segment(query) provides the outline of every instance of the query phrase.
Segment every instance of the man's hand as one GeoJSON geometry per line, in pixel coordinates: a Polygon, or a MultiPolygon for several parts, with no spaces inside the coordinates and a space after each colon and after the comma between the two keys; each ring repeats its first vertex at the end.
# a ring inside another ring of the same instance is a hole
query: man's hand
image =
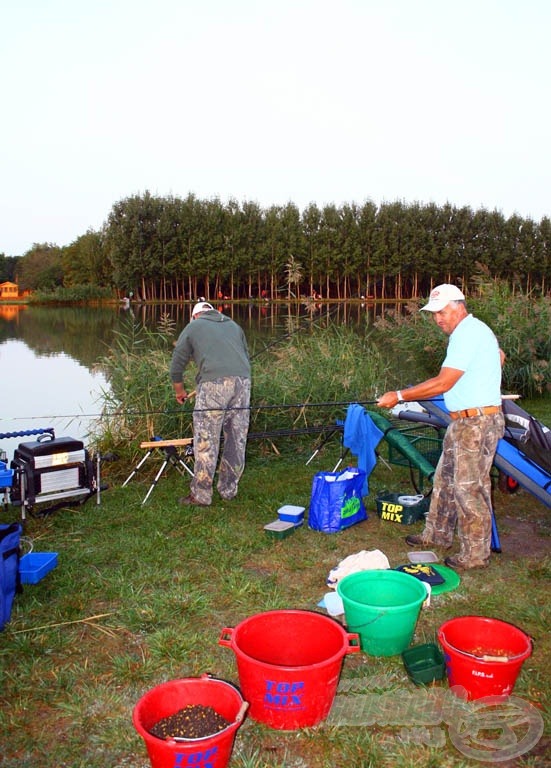
{"type": "Polygon", "coordinates": [[[390,391],[385,393],[380,397],[378,399],[376,403],[378,407],[390,409],[399,403],[398,394],[396,391],[390,391]]]}
{"type": "Polygon", "coordinates": [[[179,404],[183,404],[189,396],[186,391],[182,385],[174,385],[175,398],[179,404]]]}

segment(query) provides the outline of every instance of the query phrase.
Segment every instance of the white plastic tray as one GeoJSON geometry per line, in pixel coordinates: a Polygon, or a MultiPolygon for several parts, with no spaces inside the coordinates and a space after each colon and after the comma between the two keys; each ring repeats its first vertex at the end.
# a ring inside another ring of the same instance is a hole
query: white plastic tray
{"type": "Polygon", "coordinates": [[[420,564],[424,564],[438,562],[439,558],[433,551],[414,551],[408,553],[408,558],[411,563],[420,564]]]}
{"type": "Polygon", "coordinates": [[[295,527],[293,523],[291,522],[282,521],[278,519],[278,520],[272,522],[264,526],[264,529],[268,531],[281,532],[286,531],[295,527]]]}

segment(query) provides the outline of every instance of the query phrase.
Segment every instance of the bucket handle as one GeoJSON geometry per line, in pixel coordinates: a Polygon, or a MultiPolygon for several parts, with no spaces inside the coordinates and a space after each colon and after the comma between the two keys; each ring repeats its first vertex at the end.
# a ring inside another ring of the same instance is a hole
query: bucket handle
{"type": "Polygon", "coordinates": [[[221,630],[221,631],[218,643],[220,646],[231,647],[231,641],[233,634],[234,629],[226,627],[221,630]]]}
{"type": "Polygon", "coordinates": [[[348,654],[357,652],[361,652],[360,637],[358,633],[347,633],[347,637],[349,644],[346,649],[345,653],[348,654]]]}
{"type": "MultiPolygon", "coordinates": [[[[232,725],[240,724],[243,720],[246,712],[249,706],[249,702],[243,701],[239,710],[232,725]]],[[[183,737],[176,736],[172,737],[167,737],[166,741],[170,744],[171,743],[188,743],[201,740],[199,739],[191,739],[183,737]]],[[[225,730],[231,726],[226,726],[225,730]]],[[[219,734],[213,734],[214,737],[219,734]]]]}
{"type": "Polygon", "coordinates": [[[236,724],[242,722],[245,716],[247,710],[249,706],[249,702],[245,701],[243,701],[239,711],[236,716],[235,720],[236,724]]]}
{"type": "MultiPolygon", "coordinates": [[[[348,644],[345,651],[345,654],[349,654],[361,651],[360,638],[358,633],[346,633],[348,644]]],[[[221,630],[220,636],[218,640],[218,645],[231,648],[231,642],[234,630],[235,629],[226,627],[221,630]]]]}
{"type": "Polygon", "coordinates": [[[479,655],[457,648],[445,638],[444,632],[439,633],[443,640],[455,651],[466,656],[488,663],[508,663],[516,660],[524,656],[525,652],[518,653],[512,656],[499,656],[486,654],[482,655],[479,655]]]}

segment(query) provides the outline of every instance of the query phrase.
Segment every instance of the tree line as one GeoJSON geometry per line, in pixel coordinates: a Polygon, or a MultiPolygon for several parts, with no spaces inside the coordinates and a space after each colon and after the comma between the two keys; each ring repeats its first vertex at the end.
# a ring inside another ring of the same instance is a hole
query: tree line
{"type": "Polygon", "coordinates": [[[116,201],[100,231],[89,230],[66,247],[38,243],[21,257],[0,256],[0,279],[16,279],[22,289],[53,289],[59,286],[94,286],[147,301],[179,301],[199,297],[237,299],[253,298],[284,299],[315,297],[344,300],[359,297],[396,300],[426,295],[434,284],[447,281],[467,286],[482,264],[490,276],[518,286],[525,291],[548,292],[551,278],[551,221],[547,216],[538,222],[515,215],[505,218],[500,212],[443,205],[397,202],[380,204],[310,205],[302,211],[293,203],[262,209],[257,203],[198,199],[193,193],[184,198],[155,196],[147,192],[116,201]]]}

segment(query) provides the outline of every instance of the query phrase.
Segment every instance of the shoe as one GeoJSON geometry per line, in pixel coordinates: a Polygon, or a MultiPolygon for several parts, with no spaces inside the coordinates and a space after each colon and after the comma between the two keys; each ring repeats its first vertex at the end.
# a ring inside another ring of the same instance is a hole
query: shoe
{"type": "Polygon", "coordinates": [[[433,547],[439,547],[445,549],[450,549],[452,545],[442,545],[437,542],[428,540],[424,538],[422,534],[413,534],[405,537],[405,542],[410,546],[433,547]]]}
{"type": "Polygon", "coordinates": [[[211,505],[202,503],[196,499],[191,494],[184,497],[180,497],[177,502],[181,505],[207,507],[211,505]]]}
{"type": "Polygon", "coordinates": [[[464,571],[476,569],[481,569],[486,568],[490,565],[488,561],[484,563],[470,565],[462,562],[459,557],[455,556],[451,556],[444,559],[444,564],[449,567],[457,571],[464,571]]]}

